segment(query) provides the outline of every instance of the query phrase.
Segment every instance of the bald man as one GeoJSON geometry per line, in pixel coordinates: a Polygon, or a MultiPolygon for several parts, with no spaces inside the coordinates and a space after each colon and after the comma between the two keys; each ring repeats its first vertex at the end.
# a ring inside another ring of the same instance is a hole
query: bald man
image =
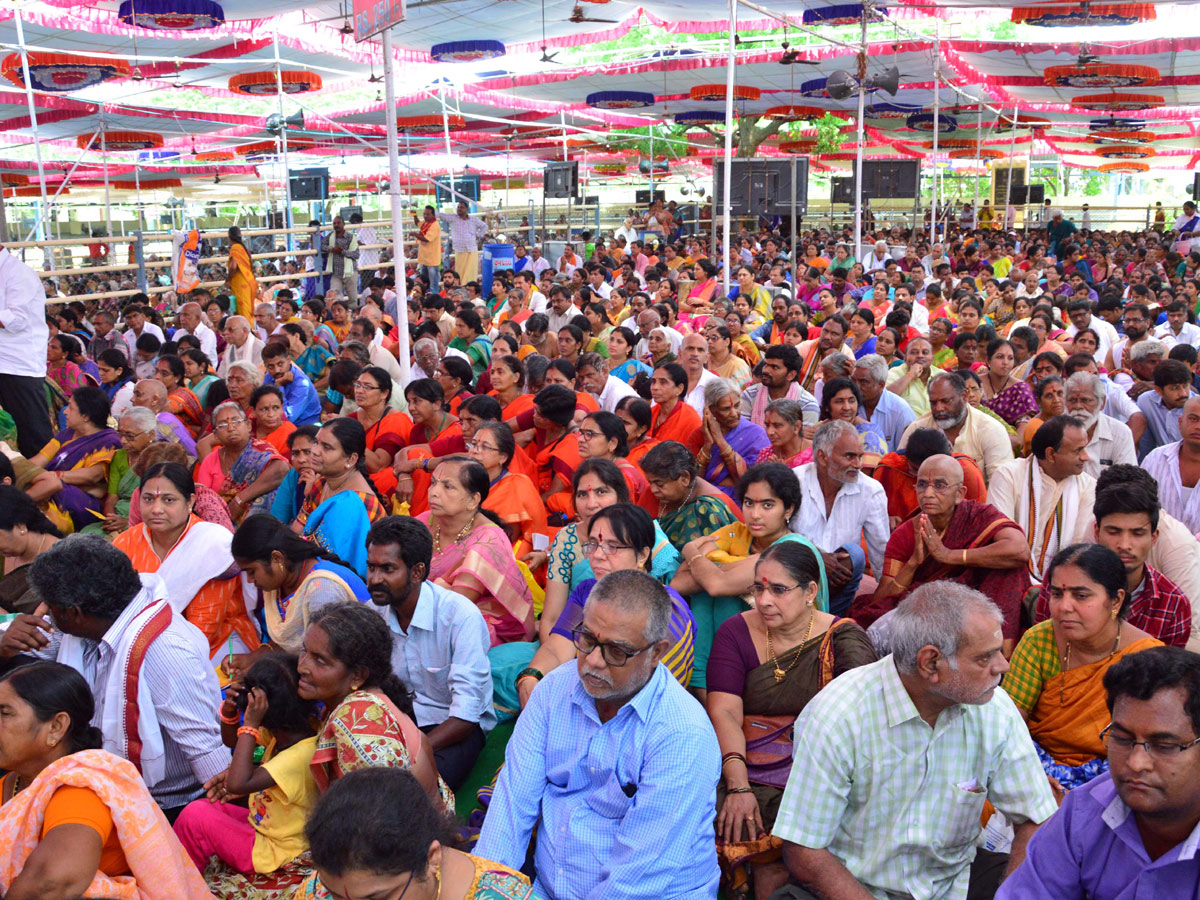
{"type": "Polygon", "coordinates": [[[918,511],[894,531],[886,547],[883,574],[869,609],[856,610],[855,618],[866,625],[897,605],[912,589],[935,580],[953,580],[985,593],[1004,611],[1003,635],[1006,653],[1011,653],[1019,630],[1021,602],[1030,585],[1028,565],[1030,551],[1021,527],[988,504],[966,499],[962,466],[952,456],[941,454],[928,457],[918,469],[916,488],[918,511]]]}
{"type": "Polygon", "coordinates": [[[180,309],[178,315],[180,327],[173,336],[176,341],[183,335],[192,335],[199,340],[201,350],[209,359],[215,369],[219,363],[219,356],[217,348],[217,338],[215,333],[207,324],[200,305],[194,302],[185,303],[180,309]]]}
{"type": "Polygon", "coordinates": [[[153,411],[159,424],[157,439],[178,442],[183,446],[190,457],[196,458],[196,445],[188,430],[178,417],[166,410],[168,394],[165,384],[155,379],[142,379],[135,384],[132,400],[133,406],[144,407],[153,411]]]}
{"type": "Polygon", "coordinates": [[[230,365],[235,362],[248,362],[257,367],[262,368],[261,351],[264,343],[252,334],[252,325],[244,316],[231,316],[225,321],[224,334],[227,344],[218,369],[218,374],[223,380],[226,376],[230,365]]]}

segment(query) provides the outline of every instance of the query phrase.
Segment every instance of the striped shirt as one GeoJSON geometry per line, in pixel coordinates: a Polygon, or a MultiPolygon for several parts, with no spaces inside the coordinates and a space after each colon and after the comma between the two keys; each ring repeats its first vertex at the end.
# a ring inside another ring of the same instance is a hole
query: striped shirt
{"type": "Polygon", "coordinates": [[[829,850],[877,899],[958,900],[965,898],[985,799],[1015,823],[1046,821],[1057,808],[1027,729],[1011,699],[999,688],[985,705],[956,705],[940,713],[933,728],[920,716],[890,657],[842,674],[815,697],[800,715],[795,728],[795,760],[772,833],[799,846],[829,850]]]}

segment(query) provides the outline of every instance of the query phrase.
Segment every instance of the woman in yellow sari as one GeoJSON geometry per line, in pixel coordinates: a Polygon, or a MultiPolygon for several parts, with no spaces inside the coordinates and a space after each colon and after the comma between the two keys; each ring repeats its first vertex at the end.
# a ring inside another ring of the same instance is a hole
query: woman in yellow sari
{"type": "Polygon", "coordinates": [[[254,320],[254,308],[258,291],[258,285],[253,270],[250,253],[243,241],[240,228],[232,225],[227,233],[230,243],[227,283],[236,303],[236,314],[245,317],[249,322],[254,320]]]}
{"type": "Polygon", "coordinates": [[[1040,758],[1048,775],[1065,791],[1081,786],[1109,769],[1104,747],[1099,735],[1109,722],[1103,674],[1124,656],[1162,644],[1125,621],[1128,605],[1125,567],[1115,552],[1097,544],[1075,544],[1056,554],[1047,576],[1050,593],[1050,617],[1027,631],[1015,649],[1003,686],[1026,720],[1040,758]]]}

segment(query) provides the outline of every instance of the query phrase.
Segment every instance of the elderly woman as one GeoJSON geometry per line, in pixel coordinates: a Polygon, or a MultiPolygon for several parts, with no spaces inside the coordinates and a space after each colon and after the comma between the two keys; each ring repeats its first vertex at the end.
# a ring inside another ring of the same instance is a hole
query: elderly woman
{"type": "Polygon", "coordinates": [[[735,384],[724,379],[718,379],[710,382],[704,389],[705,409],[703,420],[703,444],[697,458],[703,469],[704,479],[732,498],[739,478],[746,470],[771,443],[763,428],[741,416],[741,392],[735,384]]]}
{"type": "Polygon", "coordinates": [[[724,324],[718,324],[716,319],[711,319],[707,325],[706,332],[709,350],[708,369],[719,377],[731,381],[741,389],[753,381],[753,375],[749,364],[736,353],[731,330],[724,324]]]}
{"type": "Polygon", "coordinates": [[[506,422],[481,422],[467,448],[470,457],[480,463],[487,471],[490,482],[488,497],[482,507],[496,515],[514,546],[520,545],[516,555],[523,558],[532,550],[534,533],[546,534],[547,524],[546,508],[531,478],[509,469],[517,450],[512,430],[506,422]]]}
{"type": "Polygon", "coordinates": [[[141,453],[155,440],[157,422],[154,412],[143,407],[132,407],[119,419],[117,432],[122,447],[114,454],[109,468],[108,491],[104,501],[104,521],[85,526],[84,532],[102,531],[108,534],[117,534],[127,529],[131,502],[140,482],[140,477],[134,468],[141,453]]]}
{"type": "Polygon", "coordinates": [[[251,421],[237,402],[231,400],[220,404],[213,412],[213,425],[216,447],[196,468],[195,483],[206,485],[217,492],[227,504],[231,520],[237,525],[250,513],[269,511],[274,498],[274,492],[288,472],[288,463],[269,443],[253,437],[251,421]]]}
{"type": "MultiPolygon", "coordinates": [[[[749,878],[746,862],[763,847],[745,844],[765,838],[776,848],[783,842],[769,837],[792,766],[791,735],[795,719],[826,684],[846,671],[873,662],[877,655],[866,633],[852,621],[828,613],[828,591],[821,555],[807,539],[792,535],[767,546],[751,565],[754,608],[733,614],[719,626],[708,662],[706,705],[725,762],[717,795],[718,850],[732,874],[732,886],[735,890],[749,878]]],[[[752,876],[756,895],[764,898],[787,881],[787,870],[780,862],[754,862],[752,876]]]]}
{"type": "Polygon", "coordinates": [[[772,461],[780,462],[792,468],[801,464],[800,457],[805,450],[811,450],[810,442],[804,437],[803,410],[799,403],[785,398],[770,401],[764,414],[764,429],[770,445],[760,451],[754,462],[761,463],[772,461]]]}
{"type": "Polygon", "coordinates": [[[75,391],[65,409],[66,427],[32,459],[28,460],[29,468],[19,480],[33,499],[41,504],[48,517],[63,533],[72,533],[103,518],[103,502],[107,494],[109,466],[120,445],[117,435],[108,425],[110,408],[108,398],[100,388],[85,385],[75,391]]]}
{"type": "Polygon", "coordinates": [[[418,517],[434,535],[434,553],[429,575],[431,580],[472,600],[484,614],[493,646],[508,641],[529,641],[534,633],[533,603],[529,587],[517,565],[507,535],[482,509],[489,493],[490,479],[484,466],[475,460],[463,457],[444,460],[434,471],[429,490],[429,510],[418,517]]]}
{"type": "Polygon", "coordinates": [[[251,397],[255,389],[263,384],[262,372],[250,362],[236,362],[230,364],[225,380],[230,400],[238,404],[244,412],[248,414],[251,404],[251,397]]]}
{"type": "Polygon", "coordinates": [[[646,505],[649,511],[656,516],[664,532],[675,547],[681,550],[688,542],[740,519],[740,511],[730,497],[700,477],[697,458],[683,445],[674,441],[666,441],[649,452],[641,465],[646,475],[651,496],[646,505]]]}
{"type": "Polygon", "coordinates": [[[203,521],[192,512],[195,488],[188,469],[176,463],[160,463],[150,467],[142,476],[140,495],[142,522],[117,536],[113,544],[127,555],[138,573],[156,573],[166,584],[168,597],[173,609],[199,628],[207,640],[213,659],[234,652],[247,652],[259,647],[258,630],[248,615],[239,573],[229,549],[232,535],[221,525],[203,521]]]}
{"type": "Polygon", "coordinates": [[[641,360],[653,369],[676,361],[676,356],[671,349],[671,341],[666,327],[660,325],[652,328],[646,340],[648,351],[641,360]]]}
{"type": "Polygon", "coordinates": [[[0,610],[6,613],[33,613],[42,601],[29,581],[29,570],[36,557],[61,539],[61,533],[46,517],[28,495],[9,484],[1,484],[0,489],[0,554],[3,558],[3,576],[0,580],[0,610]]]}
{"type": "Polygon", "coordinates": [[[6,850],[0,862],[0,892],[12,900],[55,900],[87,896],[130,896],[209,900],[212,896],[148,791],[135,765],[102,749],[102,733],[91,724],[96,711],[92,695],[85,678],[69,666],[52,662],[38,662],[15,669],[0,679],[0,707],[5,711],[0,728],[0,767],[8,771],[0,785],[0,841],[6,850]]]}
{"type": "MultiPolygon", "coordinates": [[[[564,607],[529,664],[534,673],[526,669],[517,684],[521,707],[525,705],[537,681],[559,666],[574,662],[577,655],[572,634],[582,621],[585,601],[598,580],[615,571],[650,571],[657,537],[654,521],[643,509],[628,503],[618,503],[600,509],[591,516],[582,550],[591,567],[591,574],[573,587],[564,607]]],[[[672,601],[671,632],[675,642],[662,661],[683,686],[688,686],[692,676],[692,646],[696,628],[688,604],[676,590],[668,588],[672,601]]]]}
{"type": "Polygon", "coordinates": [[[1129,608],[1125,567],[1117,553],[1099,544],[1076,544],[1061,550],[1052,561],[1046,577],[1050,595],[1050,618],[1027,630],[1014,651],[1003,685],[1026,721],[1046,773],[1065,791],[1086,783],[1109,769],[1102,734],[1110,718],[1103,681],[1104,673],[1124,656],[1162,643],[1125,621],[1129,608]]]}

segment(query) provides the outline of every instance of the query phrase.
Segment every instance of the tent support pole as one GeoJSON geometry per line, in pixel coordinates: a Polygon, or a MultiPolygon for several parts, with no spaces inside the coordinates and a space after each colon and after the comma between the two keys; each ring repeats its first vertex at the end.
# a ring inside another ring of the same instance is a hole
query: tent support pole
{"type": "Polygon", "coordinates": [[[860,30],[861,45],[858,69],[859,82],[857,108],[856,131],[857,140],[855,166],[855,260],[861,263],[863,250],[863,206],[862,187],[865,132],[864,120],[865,104],[865,92],[862,82],[865,71],[867,42],[868,7],[864,5],[860,30]]]}
{"type": "Polygon", "coordinates": [[[278,111],[280,118],[280,137],[283,163],[284,211],[283,225],[289,232],[286,236],[287,251],[292,252],[294,236],[290,232],[293,225],[292,203],[290,179],[290,169],[288,153],[288,143],[283,101],[284,93],[281,71],[281,59],[279,49],[278,33],[276,31],[273,42],[274,48],[278,111]]]}
{"type": "Polygon", "coordinates": [[[401,384],[407,386],[410,380],[408,315],[403,220],[401,204],[399,152],[395,92],[393,73],[392,28],[383,30],[382,42],[386,104],[385,112],[389,169],[389,195],[392,226],[394,275],[397,298],[396,321],[398,341],[397,355],[401,363],[401,384]]]}
{"type": "MultiPolygon", "coordinates": [[[[729,25],[725,109],[722,215],[722,233],[723,237],[722,254],[720,261],[724,277],[723,281],[724,293],[727,297],[731,289],[731,254],[732,241],[731,218],[732,194],[731,190],[734,118],[734,91],[735,87],[737,0],[729,0],[729,25]]],[[[651,159],[651,171],[653,168],[653,159],[651,159]]]]}
{"type": "MultiPolygon", "coordinates": [[[[22,70],[27,102],[33,133],[35,154],[42,201],[35,230],[41,229],[44,238],[46,236],[45,225],[48,214],[49,202],[46,191],[45,172],[41,151],[36,107],[29,68],[29,63],[20,8],[14,8],[14,17],[22,66],[22,70]]],[[[57,267],[54,247],[49,247],[46,251],[49,255],[53,269],[57,267]]],[[[32,232],[26,239],[27,241],[33,236],[32,232]]]]}

